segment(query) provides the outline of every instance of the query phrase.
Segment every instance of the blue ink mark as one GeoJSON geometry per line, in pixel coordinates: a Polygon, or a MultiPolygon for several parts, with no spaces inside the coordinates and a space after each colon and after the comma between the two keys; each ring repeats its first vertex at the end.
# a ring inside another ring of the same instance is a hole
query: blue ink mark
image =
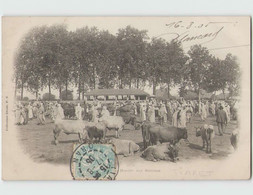
{"type": "Polygon", "coordinates": [[[82,144],[76,148],[72,155],[70,164],[71,172],[72,175],[74,179],[79,180],[99,180],[104,179],[111,180],[115,179],[116,176],[118,172],[118,160],[114,150],[114,146],[107,144],[82,144]]]}

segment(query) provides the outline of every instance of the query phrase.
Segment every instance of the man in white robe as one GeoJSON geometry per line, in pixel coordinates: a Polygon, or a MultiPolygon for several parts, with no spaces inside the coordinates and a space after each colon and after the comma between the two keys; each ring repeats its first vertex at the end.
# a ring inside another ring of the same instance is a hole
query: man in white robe
{"type": "Polygon", "coordinates": [[[167,111],[165,106],[162,102],[160,109],[159,110],[160,121],[160,125],[162,125],[167,122],[167,111]]]}
{"type": "Polygon", "coordinates": [[[155,109],[153,105],[154,104],[151,104],[148,110],[149,120],[151,123],[155,123],[155,109]]]}
{"type": "Polygon", "coordinates": [[[201,120],[204,121],[205,121],[207,117],[206,106],[204,103],[200,103],[200,107],[201,105],[200,110],[201,114],[200,112],[201,120]]]}
{"type": "Polygon", "coordinates": [[[93,104],[91,107],[91,113],[92,117],[91,121],[94,122],[98,122],[98,112],[95,106],[93,104]]]}
{"type": "Polygon", "coordinates": [[[28,107],[28,117],[30,121],[33,117],[33,107],[31,103],[29,103],[27,109],[28,107]]]}
{"type": "Polygon", "coordinates": [[[75,114],[78,120],[81,120],[82,118],[82,112],[83,110],[81,106],[80,107],[80,103],[78,103],[78,104],[75,108],[75,114]]]}
{"type": "Polygon", "coordinates": [[[109,116],[110,116],[110,115],[109,111],[108,111],[106,106],[103,106],[101,113],[102,116],[100,116],[104,118],[109,116]]]}
{"type": "Polygon", "coordinates": [[[173,113],[172,118],[172,126],[177,127],[178,126],[178,122],[177,117],[179,110],[177,110],[173,113]]]}
{"type": "Polygon", "coordinates": [[[140,117],[142,121],[146,121],[146,106],[142,103],[140,106],[140,117]]]}
{"type": "Polygon", "coordinates": [[[62,104],[58,104],[58,108],[57,117],[61,117],[59,118],[64,119],[65,118],[64,111],[61,105],[62,104]]]}
{"type": "Polygon", "coordinates": [[[186,111],[185,106],[180,110],[179,111],[177,115],[177,127],[180,128],[186,128],[186,121],[187,123],[186,116],[186,111]]]}

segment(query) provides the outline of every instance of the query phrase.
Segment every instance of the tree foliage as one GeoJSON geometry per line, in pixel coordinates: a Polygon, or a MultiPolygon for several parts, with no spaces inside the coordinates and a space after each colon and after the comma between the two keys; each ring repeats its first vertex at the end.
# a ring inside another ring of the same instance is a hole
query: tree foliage
{"type": "Polygon", "coordinates": [[[51,26],[39,26],[32,29],[24,36],[16,53],[14,66],[15,72],[14,77],[17,89],[21,89],[21,100],[23,97],[23,92],[24,88],[38,96],[40,90],[48,87],[48,98],[51,99],[51,88],[59,89],[59,97],[62,99],[73,99],[70,94],[69,86],[73,84],[78,88],[78,98],[81,99],[87,90],[97,88],[137,88],[144,87],[148,84],[153,86],[153,92],[155,95],[157,86],[166,86],[168,95],[170,98],[170,87],[179,86],[181,95],[185,94],[187,88],[193,89],[197,92],[204,90],[209,92],[229,90],[231,94],[238,95],[240,86],[239,84],[240,70],[236,57],[229,53],[225,59],[220,59],[214,56],[210,55],[208,49],[200,45],[193,45],[186,55],[180,43],[176,42],[168,42],[161,38],[149,38],[146,30],[139,30],[130,26],[121,29],[114,35],[108,31],[100,30],[95,27],[87,27],[79,28],[74,31],[68,31],[67,27],[63,25],[53,25],[51,26]]]}
{"type": "Polygon", "coordinates": [[[63,100],[73,100],[73,92],[69,90],[65,91],[67,90],[63,90],[61,94],[61,95],[60,99],[63,100]]]}

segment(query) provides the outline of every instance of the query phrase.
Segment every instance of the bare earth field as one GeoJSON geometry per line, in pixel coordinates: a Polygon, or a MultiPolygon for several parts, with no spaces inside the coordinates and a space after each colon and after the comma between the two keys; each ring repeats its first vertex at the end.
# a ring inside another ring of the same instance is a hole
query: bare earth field
{"type": "MultiPolygon", "coordinates": [[[[233,152],[233,149],[230,143],[230,135],[233,130],[237,128],[237,121],[231,121],[226,128],[224,136],[217,136],[218,132],[216,123],[214,117],[207,118],[206,122],[202,122],[199,117],[193,117],[191,123],[187,123],[188,136],[189,144],[186,144],[184,140],[181,140],[179,144],[179,155],[180,161],[186,161],[200,159],[207,159],[214,160],[226,158],[229,154],[233,152]],[[213,154],[208,154],[202,150],[202,142],[201,138],[195,136],[195,128],[193,127],[199,126],[205,123],[210,125],[214,125],[215,129],[216,135],[212,143],[212,148],[213,154]]],[[[46,121],[46,125],[37,125],[37,120],[33,119],[32,121],[29,121],[28,125],[22,126],[18,126],[17,130],[19,131],[18,138],[20,142],[21,146],[26,154],[30,156],[35,162],[45,162],[57,164],[64,164],[69,165],[70,160],[73,149],[73,144],[78,141],[78,135],[72,135],[60,134],[59,139],[59,144],[56,146],[53,141],[53,130],[54,124],[49,120],[46,121]]],[[[120,161],[135,163],[133,162],[141,162],[146,161],[140,157],[143,147],[141,130],[136,130],[132,131],[128,130],[122,130],[120,139],[124,139],[131,140],[135,141],[141,147],[141,151],[137,152],[134,156],[125,157],[119,156],[120,161]]],[[[109,137],[115,135],[115,131],[109,131],[107,135],[109,137]]]]}

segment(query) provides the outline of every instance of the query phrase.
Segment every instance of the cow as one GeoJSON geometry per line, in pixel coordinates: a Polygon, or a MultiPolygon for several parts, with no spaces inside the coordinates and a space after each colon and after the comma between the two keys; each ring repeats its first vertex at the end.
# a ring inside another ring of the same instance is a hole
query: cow
{"type": "Polygon", "coordinates": [[[120,155],[124,155],[125,157],[129,156],[134,155],[135,152],[139,151],[140,147],[135,142],[131,140],[124,140],[112,138],[112,139],[109,140],[109,143],[113,144],[115,146],[116,150],[116,154],[120,155]]]}
{"type": "Polygon", "coordinates": [[[90,141],[92,142],[94,137],[95,141],[101,142],[100,141],[105,139],[106,134],[107,130],[107,128],[105,124],[100,122],[97,123],[93,122],[86,122],[85,125],[85,130],[86,130],[88,134],[89,140],[90,141]]]}
{"type": "Polygon", "coordinates": [[[161,126],[154,123],[144,122],[142,125],[142,132],[144,147],[144,149],[148,147],[146,146],[153,145],[154,145],[165,142],[169,142],[174,145],[180,141],[182,139],[186,139],[186,141],[188,137],[187,130],[186,128],[179,128],[171,126],[165,127],[166,126],[161,126]]]}
{"type": "Polygon", "coordinates": [[[215,132],[214,129],[212,125],[208,125],[206,124],[202,127],[195,127],[196,129],[196,137],[200,137],[201,136],[203,143],[202,149],[203,148],[204,150],[206,146],[206,151],[207,153],[211,153],[212,152],[211,148],[211,144],[212,140],[215,136],[215,132]]]}
{"type": "Polygon", "coordinates": [[[101,117],[99,120],[99,122],[103,122],[108,129],[110,130],[115,129],[116,133],[116,138],[119,138],[120,134],[120,133],[123,129],[123,127],[125,124],[125,123],[122,117],[118,116],[107,116],[105,117],[101,117]]]}
{"type": "Polygon", "coordinates": [[[58,138],[61,132],[62,132],[68,135],[71,134],[78,134],[79,138],[79,140],[80,144],[83,140],[84,139],[86,139],[88,135],[86,130],[85,129],[85,121],[79,120],[64,120],[58,117],[55,121],[54,123],[54,127],[53,131],[54,135],[54,141],[56,146],[58,143],[58,138]]]}
{"type": "Polygon", "coordinates": [[[235,129],[232,133],[230,138],[231,144],[235,150],[237,149],[238,145],[238,137],[239,137],[237,129],[236,131],[235,129]]]}
{"type": "Polygon", "coordinates": [[[174,161],[178,160],[178,149],[176,146],[172,145],[169,143],[163,143],[158,145],[150,146],[143,151],[141,155],[141,157],[142,157],[149,161],[153,161],[155,162],[161,160],[171,160],[172,162],[176,162],[174,161]]]}

